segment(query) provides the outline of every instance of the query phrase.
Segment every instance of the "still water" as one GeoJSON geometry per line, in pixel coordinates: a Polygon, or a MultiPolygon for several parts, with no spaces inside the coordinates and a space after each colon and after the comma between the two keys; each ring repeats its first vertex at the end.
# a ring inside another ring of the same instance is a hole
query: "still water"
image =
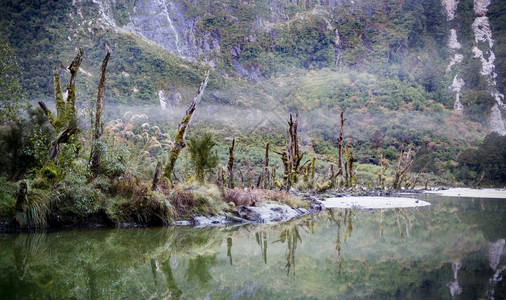
{"type": "Polygon", "coordinates": [[[179,227],[138,229],[77,230],[42,234],[21,234],[0,236],[0,299],[257,299],[493,299],[505,299],[506,285],[502,279],[506,274],[506,199],[451,198],[434,195],[417,195],[420,199],[433,203],[430,207],[403,209],[365,210],[335,209],[281,225],[238,226],[222,228],[183,228],[179,227]]]}

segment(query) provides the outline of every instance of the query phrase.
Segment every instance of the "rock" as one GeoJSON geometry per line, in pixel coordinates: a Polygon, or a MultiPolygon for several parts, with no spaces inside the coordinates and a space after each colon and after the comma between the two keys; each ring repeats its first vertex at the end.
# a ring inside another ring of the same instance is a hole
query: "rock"
{"type": "Polygon", "coordinates": [[[240,206],[236,208],[233,212],[234,215],[243,219],[257,223],[267,223],[269,224],[283,222],[287,221],[299,216],[306,214],[309,211],[302,209],[297,210],[290,207],[288,205],[276,203],[262,203],[262,205],[254,207],[246,206],[240,206]]]}
{"type": "Polygon", "coordinates": [[[217,216],[193,216],[192,219],[194,226],[199,227],[217,226],[222,225],[230,224],[232,222],[224,215],[221,215],[217,216]]]}

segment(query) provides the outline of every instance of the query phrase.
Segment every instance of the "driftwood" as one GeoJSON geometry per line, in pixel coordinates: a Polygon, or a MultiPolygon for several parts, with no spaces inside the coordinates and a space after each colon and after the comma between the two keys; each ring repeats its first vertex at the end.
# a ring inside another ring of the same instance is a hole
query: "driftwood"
{"type": "Polygon", "coordinates": [[[92,147],[90,155],[90,164],[91,170],[94,175],[98,175],[100,168],[100,158],[101,154],[100,148],[98,144],[100,138],[102,134],[102,129],[101,118],[103,102],[104,91],[105,91],[106,70],[109,58],[111,53],[109,49],[108,50],[105,57],[103,60],[101,70],[101,75],[98,87],[96,109],[94,129],[93,136],[92,147]]]}
{"type": "Polygon", "coordinates": [[[205,77],[200,86],[198,90],[196,95],[186,111],[185,115],[178,126],[177,131],[175,137],[174,146],[170,149],[169,160],[167,164],[164,169],[165,175],[170,181],[178,157],[183,148],[186,146],[185,142],[186,130],[191,120],[191,118],[196,108],[196,106],[200,101],[203,95],[205,88],[207,85],[209,74],[208,70],[205,74],[205,77]]]}

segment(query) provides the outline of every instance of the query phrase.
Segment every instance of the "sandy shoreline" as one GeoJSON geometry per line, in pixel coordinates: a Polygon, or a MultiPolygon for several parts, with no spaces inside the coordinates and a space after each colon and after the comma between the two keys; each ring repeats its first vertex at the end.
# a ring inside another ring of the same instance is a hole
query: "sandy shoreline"
{"type": "Polygon", "coordinates": [[[482,189],[460,188],[451,188],[446,190],[428,191],[424,193],[432,193],[450,197],[462,197],[483,198],[487,198],[506,199],[506,189],[502,188],[503,189],[482,189]]]}
{"type": "Polygon", "coordinates": [[[329,198],[320,202],[327,208],[344,208],[367,209],[399,208],[418,207],[428,206],[432,204],[428,202],[412,198],[390,197],[351,197],[343,197],[329,198]]]}
{"type": "MultiPolygon", "coordinates": [[[[403,208],[412,207],[422,207],[432,205],[428,202],[406,197],[357,197],[350,196],[346,197],[340,197],[330,198],[320,201],[326,208],[344,208],[367,209],[403,208]]],[[[427,193],[437,194],[442,196],[453,197],[489,198],[502,199],[506,199],[506,189],[482,189],[460,188],[451,188],[446,190],[428,191],[424,191],[427,193]]]]}

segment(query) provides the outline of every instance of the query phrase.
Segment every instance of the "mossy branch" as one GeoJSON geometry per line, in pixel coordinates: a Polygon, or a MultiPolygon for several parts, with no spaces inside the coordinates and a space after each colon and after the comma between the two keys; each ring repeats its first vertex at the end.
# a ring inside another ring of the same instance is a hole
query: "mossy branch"
{"type": "Polygon", "coordinates": [[[94,175],[98,174],[100,167],[100,151],[99,147],[98,142],[102,134],[102,129],[101,118],[103,103],[103,98],[105,89],[106,71],[107,66],[110,56],[111,52],[108,50],[103,60],[101,70],[101,75],[98,87],[96,109],[93,137],[92,147],[90,155],[90,159],[91,169],[94,175]]]}
{"type": "Polygon", "coordinates": [[[171,179],[177,159],[182,149],[186,146],[185,142],[186,130],[191,120],[191,118],[196,108],[196,106],[200,101],[203,95],[205,88],[207,85],[209,75],[209,71],[206,71],[204,80],[202,82],[198,90],[196,95],[186,111],[185,115],[178,126],[177,131],[175,137],[174,146],[170,149],[169,160],[167,164],[164,169],[165,174],[164,174],[167,178],[171,179]]]}
{"type": "Polygon", "coordinates": [[[234,157],[233,153],[235,145],[235,139],[232,140],[232,144],[229,148],[229,154],[227,166],[228,174],[228,186],[229,188],[233,188],[235,187],[234,176],[233,168],[234,162],[234,157]]]}
{"type": "Polygon", "coordinates": [[[78,49],[77,53],[69,68],[71,75],[70,81],[66,86],[68,93],[67,101],[65,102],[61,88],[59,75],[56,67],[53,71],[54,85],[54,89],[57,115],[55,116],[42,101],[38,103],[47,116],[50,123],[54,128],[58,134],[51,145],[48,157],[49,160],[57,160],[60,149],[60,144],[67,143],[70,138],[77,130],[77,119],[75,105],[75,81],[77,72],[81,62],[83,53],[81,49],[78,49]]]}

